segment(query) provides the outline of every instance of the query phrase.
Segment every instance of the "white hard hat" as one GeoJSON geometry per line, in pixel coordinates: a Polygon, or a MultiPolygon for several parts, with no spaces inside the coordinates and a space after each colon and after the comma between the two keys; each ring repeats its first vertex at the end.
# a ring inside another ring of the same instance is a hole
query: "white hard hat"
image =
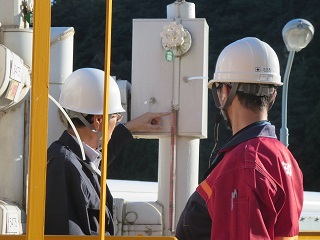
{"type": "MultiPolygon", "coordinates": [[[[64,108],[76,112],[87,114],[99,115],[103,114],[104,85],[104,71],[98,69],[90,68],[83,68],[77,70],[70,74],[62,86],[59,101],[60,105],[64,108]]],[[[109,114],[121,112],[125,112],[121,104],[121,100],[120,91],[118,86],[114,79],[110,76],[109,85],[109,107],[108,112],[109,114]]]]}
{"type": "Polygon", "coordinates": [[[209,81],[208,86],[211,89],[214,82],[225,82],[230,83],[235,82],[242,83],[269,84],[278,86],[282,85],[280,73],[279,60],[274,50],[266,43],[254,37],[246,37],[230,44],[226,47],[224,49],[219,56],[217,62],[213,79],[209,81]]]}

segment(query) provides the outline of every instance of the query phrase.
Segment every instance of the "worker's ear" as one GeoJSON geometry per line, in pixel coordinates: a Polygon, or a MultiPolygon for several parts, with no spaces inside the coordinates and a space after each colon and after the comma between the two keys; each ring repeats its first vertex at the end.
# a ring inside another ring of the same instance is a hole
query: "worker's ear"
{"type": "Polygon", "coordinates": [[[93,118],[93,123],[94,129],[98,131],[102,126],[101,126],[103,119],[103,115],[94,115],[93,118]]]}
{"type": "Polygon", "coordinates": [[[220,92],[219,96],[220,98],[220,102],[221,106],[224,106],[228,96],[230,89],[224,84],[221,89],[220,92]]]}
{"type": "Polygon", "coordinates": [[[103,120],[103,115],[96,115],[97,117],[97,121],[99,121],[101,123],[103,120]]]}
{"type": "Polygon", "coordinates": [[[272,107],[275,101],[277,94],[277,90],[275,89],[274,93],[273,93],[269,103],[268,110],[269,111],[272,107]]]}

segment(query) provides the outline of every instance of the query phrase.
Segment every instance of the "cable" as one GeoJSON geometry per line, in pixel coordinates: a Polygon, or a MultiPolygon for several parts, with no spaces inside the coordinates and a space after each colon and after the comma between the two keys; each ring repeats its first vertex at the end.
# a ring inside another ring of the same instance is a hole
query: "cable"
{"type": "Polygon", "coordinates": [[[49,94],[48,93],[49,98],[62,112],[67,119],[75,134],[79,144],[82,155],[83,160],[87,160],[86,159],[83,146],[81,139],[73,123],[72,122],[72,121],[66,112],[56,100],[49,94]]]}
{"type": "Polygon", "coordinates": [[[209,168],[212,162],[212,157],[215,151],[218,144],[219,136],[219,125],[222,119],[222,115],[220,111],[218,111],[220,112],[216,114],[214,118],[214,145],[209,158],[209,168]]]}

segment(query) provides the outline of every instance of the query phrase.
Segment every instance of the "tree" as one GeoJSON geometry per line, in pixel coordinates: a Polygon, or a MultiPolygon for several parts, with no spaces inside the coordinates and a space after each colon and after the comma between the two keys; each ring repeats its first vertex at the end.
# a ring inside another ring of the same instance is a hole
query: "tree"
{"type": "Polygon", "coordinates": [[[304,184],[308,190],[315,191],[319,191],[320,181],[320,177],[318,173],[319,169],[319,161],[318,157],[319,153],[318,147],[320,146],[320,137],[319,139],[320,133],[319,123],[320,115],[320,103],[319,101],[313,112],[308,118],[308,123],[306,127],[305,136],[306,136],[305,140],[302,145],[304,149],[305,156],[304,157],[304,161],[300,163],[304,174],[304,184]]]}
{"type": "MultiPolygon", "coordinates": [[[[283,42],[281,34],[282,29],[287,22],[295,18],[304,18],[314,24],[315,29],[319,29],[318,17],[320,13],[317,0],[300,1],[296,0],[273,0],[267,1],[233,0],[219,1],[195,0],[196,18],[205,18],[209,26],[209,76],[213,75],[215,64],[219,54],[225,46],[238,39],[250,36],[257,37],[271,45],[279,57],[282,78],[284,74],[288,53],[283,42]]],[[[313,178],[318,179],[315,169],[320,169],[320,161],[315,160],[318,156],[318,146],[320,136],[317,132],[317,125],[320,97],[318,93],[320,89],[318,77],[320,75],[319,38],[316,34],[308,47],[295,55],[290,78],[288,104],[289,148],[297,159],[305,173],[306,178],[305,189],[309,190],[320,191],[320,183],[312,181],[313,178]]],[[[103,68],[104,56],[105,0],[93,0],[89,1],[79,0],[75,1],[56,0],[52,7],[52,26],[71,26],[75,28],[74,47],[74,69],[82,67],[94,67],[103,68]]],[[[174,0],[154,1],[128,0],[114,0],[113,5],[113,11],[111,63],[111,74],[131,82],[132,19],[139,18],[166,18],[166,6],[174,0]]],[[[147,172],[153,172],[151,177],[145,172],[139,171],[150,179],[157,180],[154,170],[157,165],[157,142],[139,141],[131,144],[119,157],[121,166],[112,166],[114,176],[132,178],[136,179],[135,171],[123,170],[136,159],[140,170],[147,166],[147,172]],[[138,155],[140,147],[145,150],[143,156],[138,155]]],[[[209,92],[208,139],[200,140],[200,177],[207,166],[210,154],[214,144],[213,127],[213,121],[216,110],[210,93],[209,92]]],[[[281,125],[281,86],[278,90],[278,97],[269,115],[269,119],[274,123],[279,133],[281,125]]],[[[221,122],[219,133],[219,143],[220,147],[229,138],[230,133],[221,122]]]]}

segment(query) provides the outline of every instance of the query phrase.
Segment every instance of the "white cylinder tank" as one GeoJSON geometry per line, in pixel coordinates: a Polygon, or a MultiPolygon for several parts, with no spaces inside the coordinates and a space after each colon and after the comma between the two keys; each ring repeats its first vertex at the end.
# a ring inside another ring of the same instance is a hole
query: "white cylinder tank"
{"type": "Polygon", "coordinates": [[[21,15],[21,0],[0,0],[0,21],[3,27],[4,26],[18,26],[20,25],[21,15]]]}
{"type": "MultiPolygon", "coordinates": [[[[52,97],[58,101],[60,94],[62,85],[66,78],[72,73],[73,69],[73,37],[75,32],[73,27],[52,27],[51,30],[50,57],[50,72],[49,93],[52,97]]],[[[58,108],[54,103],[50,101],[49,104],[48,132],[48,147],[53,141],[57,140],[65,129],[63,122],[60,117],[60,113],[58,108]]]]}
{"type": "Polygon", "coordinates": [[[23,187],[24,179],[23,181],[24,171],[24,149],[25,129],[24,116],[25,112],[25,108],[23,104],[22,104],[9,111],[6,113],[0,112],[0,130],[1,134],[0,143],[0,153],[1,151],[0,160],[0,199],[3,200],[13,202],[21,207],[23,206],[24,192],[23,187]]]}
{"type": "MultiPolygon", "coordinates": [[[[25,185],[25,176],[24,171],[27,165],[27,161],[25,161],[28,153],[26,144],[28,140],[28,105],[25,105],[27,97],[23,99],[13,107],[0,111],[0,131],[1,135],[0,140],[0,199],[7,201],[16,203],[20,208],[24,208],[25,198],[24,183],[25,185]]],[[[21,58],[25,64],[30,66],[32,61],[32,31],[28,29],[8,29],[4,31],[4,46],[21,58]]],[[[2,69],[8,67],[3,65],[1,61],[2,66],[0,66],[2,69]]],[[[28,91],[23,94],[27,95],[28,91]]]]}
{"type": "Polygon", "coordinates": [[[3,31],[3,42],[5,46],[15,53],[19,55],[30,68],[32,67],[32,60],[33,38],[33,33],[32,29],[19,29],[16,28],[12,29],[7,29],[3,31]]]}

